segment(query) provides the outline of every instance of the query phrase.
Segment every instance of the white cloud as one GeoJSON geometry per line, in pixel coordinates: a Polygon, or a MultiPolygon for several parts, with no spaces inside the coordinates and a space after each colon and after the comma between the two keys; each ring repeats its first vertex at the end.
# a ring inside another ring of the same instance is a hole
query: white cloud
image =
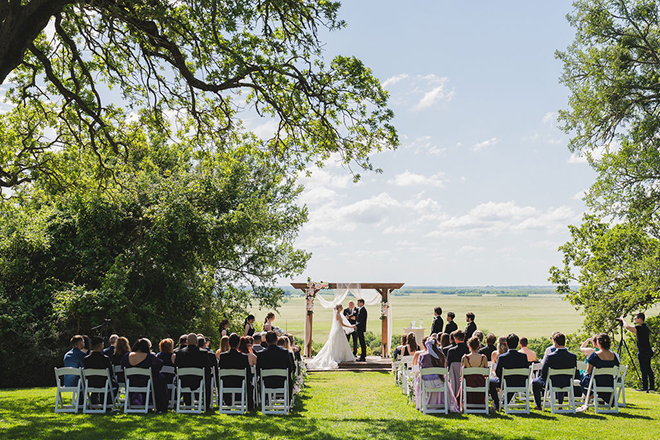
{"type": "Polygon", "coordinates": [[[558,242],[546,240],[541,240],[543,241],[537,241],[529,243],[529,246],[533,248],[541,248],[558,249],[558,248],[561,244],[558,242]]]}
{"type": "Polygon", "coordinates": [[[382,83],[382,87],[385,88],[390,85],[395,84],[409,77],[409,75],[405,73],[404,73],[388,78],[387,80],[382,83]]]}
{"type": "Polygon", "coordinates": [[[270,120],[262,124],[258,125],[251,130],[255,135],[264,140],[267,140],[273,138],[278,128],[278,123],[274,120],[270,120]]]}
{"type": "Polygon", "coordinates": [[[467,255],[474,254],[483,253],[486,249],[482,247],[478,247],[467,245],[466,246],[462,246],[458,251],[457,253],[462,254],[469,254],[467,255]]]}
{"type": "Polygon", "coordinates": [[[545,124],[552,124],[556,121],[557,115],[555,112],[549,111],[542,117],[542,122],[545,124]]]}
{"type": "Polygon", "coordinates": [[[430,107],[437,102],[443,100],[448,100],[452,98],[446,93],[444,85],[441,85],[431,90],[426,92],[422,98],[413,108],[413,110],[422,110],[430,107]]]}
{"type": "Polygon", "coordinates": [[[376,226],[382,225],[387,219],[392,209],[400,206],[399,202],[386,193],[381,193],[368,199],[361,200],[346,206],[340,206],[336,203],[325,204],[310,212],[309,221],[304,227],[305,230],[330,230],[351,231],[355,230],[358,225],[362,224],[376,226]]]}
{"type": "Polygon", "coordinates": [[[383,236],[384,235],[388,235],[399,234],[408,233],[409,231],[407,227],[405,226],[390,226],[386,228],[382,231],[383,236]]]}
{"type": "Polygon", "coordinates": [[[485,148],[492,146],[500,142],[500,141],[496,136],[492,138],[479,143],[475,144],[473,148],[474,151],[478,151],[485,148]]]}
{"type": "Polygon", "coordinates": [[[604,156],[604,155],[610,151],[617,151],[619,144],[614,142],[609,145],[604,145],[597,147],[590,151],[585,151],[577,153],[572,153],[570,157],[567,161],[567,163],[572,164],[582,164],[589,163],[589,158],[599,162],[604,156]]]}
{"type": "Polygon", "coordinates": [[[574,200],[582,200],[585,196],[587,192],[587,190],[581,190],[573,195],[572,198],[574,200]]]}
{"type": "Polygon", "coordinates": [[[404,173],[396,175],[393,179],[388,180],[388,183],[401,187],[418,185],[440,187],[444,187],[444,173],[440,172],[429,177],[422,175],[413,173],[407,170],[404,173]]]}
{"type": "Polygon", "coordinates": [[[327,237],[323,236],[311,236],[296,244],[296,246],[302,248],[302,249],[313,248],[334,247],[339,246],[339,243],[327,237]]]}
{"type": "Polygon", "coordinates": [[[433,74],[422,76],[417,76],[418,82],[422,83],[421,85],[417,85],[415,91],[424,93],[422,97],[412,108],[413,111],[417,111],[426,109],[432,106],[439,101],[450,101],[455,94],[454,89],[447,90],[447,84],[450,78],[444,77],[439,77],[433,74]]]}
{"type": "Polygon", "coordinates": [[[437,155],[443,154],[446,150],[446,148],[440,148],[436,146],[432,140],[431,136],[421,136],[416,138],[411,142],[405,142],[406,137],[404,136],[403,148],[408,149],[412,149],[414,152],[414,154],[419,154],[423,152],[426,152],[430,154],[437,155]]]}

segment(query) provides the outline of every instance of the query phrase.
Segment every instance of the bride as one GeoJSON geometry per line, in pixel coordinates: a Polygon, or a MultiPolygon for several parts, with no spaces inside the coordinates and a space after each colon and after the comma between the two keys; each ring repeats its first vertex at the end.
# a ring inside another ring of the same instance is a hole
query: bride
{"type": "Polygon", "coordinates": [[[332,326],[329,335],[328,340],[323,347],[315,357],[306,364],[309,369],[322,370],[337,369],[340,362],[345,362],[354,361],[355,357],[352,352],[347,339],[346,334],[354,331],[355,326],[349,324],[347,318],[341,313],[344,308],[339,304],[334,307],[334,314],[332,326]]]}

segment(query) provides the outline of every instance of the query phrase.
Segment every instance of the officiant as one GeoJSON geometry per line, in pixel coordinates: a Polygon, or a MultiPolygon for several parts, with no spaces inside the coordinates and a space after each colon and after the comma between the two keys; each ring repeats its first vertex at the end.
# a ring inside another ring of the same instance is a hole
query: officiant
{"type": "MultiPolygon", "coordinates": [[[[357,320],[358,310],[355,306],[355,303],[352,301],[350,301],[347,308],[342,311],[344,315],[347,319],[350,325],[357,325],[357,320]]],[[[353,355],[357,357],[357,343],[358,345],[357,336],[357,332],[353,331],[346,335],[350,345],[351,336],[353,339],[353,355]]]]}

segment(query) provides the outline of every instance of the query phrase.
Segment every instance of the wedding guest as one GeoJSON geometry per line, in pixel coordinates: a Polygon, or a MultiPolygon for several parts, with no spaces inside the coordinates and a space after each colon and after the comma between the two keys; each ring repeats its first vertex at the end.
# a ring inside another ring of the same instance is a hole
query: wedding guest
{"type": "MultiPolygon", "coordinates": [[[[549,369],[569,369],[576,368],[577,356],[569,352],[565,347],[565,337],[562,333],[556,332],[553,335],[553,343],[555,350],[547,356],[542,365],[541,374],[536,378],[532,380],[532,387],[536,408],[541,411],[542,407],[542,395],[546,385],[549,369]]],[[[566,387],[574,381],[572,376],[557,375],[553,377],[553,386],[560,388],[566,387]]],[[[560,405],[563,401],[564,393],[558,393],[557,398],[560,405]]]]}
{"type": "MultiPolygon", "coordinates": [[[[264,369],[288,369],[290,374],[295,371],[295,367],[288,352],[278,347],[277,346],[277,334],[273,331],[266,332],[266,341],[269,347],[257,355],[257,370],[258,372],[264,369]]],[[[284,378],[280,377],[266,377],[264,381],[265,386],[271,388],[281,388],[284,384],[284,378]]],[[[293,388],[293,383],[289,380],[289,395],[291,399],[293,388]]]]}
{"type": "MultiPolygon", "coordinates": [[[[257,358],[255,354],[250,351],[252,345],[249,341],[249,338],[245,336],[241,336],[239,341],[238,348],[237,346],[238,351],[242,353],[247,355],[249,361],[249,365],[252,366],[256,365],[257,358]]],[[[231,340],[230,342],[230,348],[231,346],[231,340]]]]}
{"type": "Polygon", "coordinates": [[[187,334],[182,334],[179,339],[179,343],[178,347],[173,350],[173,351],[175,354],[183,348],[185,348],[187,345],[187,334]]]}
{"type": "Polygon", "coordinates": [[[491,356],[493,352],[497,351],[496,343],[497,339],[496,335],[492,333],[488,333],[486,337],[486,341],[487,345],[479,350],[479,354],[484,354],[489,361],[491,360],[491,356]]]}
{"type": "Polygon", "coordinates": [[[581,344],[580,349],[581,353],[585,356],[585,360],[589,358],[593,353],[597,351],[597,347],[596,349],[594,342],[596,337],[596,335],[595,335],[590,338],[588,338],[581,344]]]}
{"type": "Polygon", "coordinates": [[[84,342],[84,346],[81,350],[87,354],[89,354],[91,351],[91,338],[87,335],[82,335],[84,342]]]}
{"type": "Polygon", "coordinates": [[[220,354],[225,352],[229,350],[230,348],[228,336],[223,336],[221,339],[220,347],[216,352],[216,358],[220,359],[219,358],[220,354]]]}
{"type": "Polygon", "coordinates": [[[273,330],[273,322],[275,318],[275,314],[273,312],[269,312],[266,317],[263,326],[263,331],[266,332],[273,330]]]}
{"type": "Polygon", "coordinates": [[[109,347],[108,347],[103,350],[103,354],[108,357],[110,358],[113,356],[115,348],[116,342],[119,337],[117,334],[112,334],[109,338],[109,347]]]}
{"type": "Polygon", "coordinates": [[[246,318],[244,324],[244,336],[253,336],[255,332],[254,326],[255,318],[252,314],[249,314],[246,318]]]}
{"type": "Polygon", "coordinates": [[[301,352],[301,348],[297,345],[295,344],[295,340],[294,335],[290,334],[285,335],[289,338],[289,347],[294,356],[294,360],[298,362],[302,361],[301,352]]]}
{"type": "MultiPolygon", "coordinates": [[[[280,336],[277,341],[277,346],[282,348],[288,352],[291,359],[292,364],[295,366],[295,358],[293,354],[289,348],[289,341],[288,337],[280,336]]],[[[292,377],[289,379],[292,380],[292,377]]]]}
{"type": "Polygon", "coordinates": [[[400,345],[396,347],[393,354],[393,358],[398,360],[400,356],[404,347],[407,343],[407,334],[403,334],[401,337],[401,341],[400,345]]]}
{"type": "Polygon", "coordinates": [[[472,337],[474,333],[477,329],[476,323],[474,322],[475,316],[473,312],[469,312],[467,313],[466,314],[466,318],[467,326],[466,326],[464,331],[466,339],[468,339],[472,337]]]}
{"type": "MultiPolygon", "coordinates": [[[[436,367],[443,367],[447,364],[444,354],[437,348],[437,340],[430,338],[425,341],[425,350],[420,353],[418,361],[420,369],[436,367]]],[[[424,375],[416,379],[416,389],[415,396],[417,409],[421,411],[424,396],[421,393],[421,381],[424,381],[425,386],[432,388],[442,387],[443,379],[440,375],[435,374],[431,375],[424,375]]],[[[444,403],[444,393],[438,392],[432,392],[425,395],[427,405],[435,405],[444,403]]],[[[453,412],[457,411],[457,404],[453,393],[448,393],[448,404],[449,410],[453,412]]]]}
{"type": "Polygon", "coordinates": [[[269,348],[268,347],[268,344],[266,340],[266,336],[267,332],[261,332],[261,346],[265,349],[269,348]]]}
{"type": "MultiPolygon", "coordinates": [[[[219,369],[240,369],[246,371],[248,406],[249,411],[254,407],[251,377],[250,363],[248,354],[241,352],[240,349],[241,340],[247,341],[246,337],[239,338],[237,334],[233,333],[228,337],[229,350],[220,354],[219,361],[219,369]]],[[[239,388],[243,385],[241,379],[235,376],[226,376],[221,379],[224,387],[233,388],[239,388]]],[[[222,397],[226,405],[230,405],[233,401],[232,399],[233,395],[229,393],[225,393],[222,397]]]]}
{"type": "MultiPolygon", "coordinates": [[[[171,338],[166,338],[161,340],[159,344],[159,353],[155,356],[163,361],[163,366],[169,366],[174,367],[175,354],[173,352],[173,347],[174,343],[171,338]]],[[[175,373],[163,373],[167,384],[172,384],[175,377],[175,373]]]]}
{"type": "Polygon", "coordinates": [[[265,349],[261,344],[262,342],[262,338],[261,333],[255,333],[253,337],[254,340],[252,348],[253,353],[257,354],[259,353],[265,349]]]}
{"type": "Polygon", "coordinates": [[[442,308],[440,307],[435,307],[434,312],[434,317],[430,332],[431,334],[435,333],[440,334],[438,333],[442,333],[444,326],[444,322],[442,316],[442,308]]]}
{"type": "Polygon", "coordinates": [[[543,358],[541,362],[541,363],[545,362],[546,359],[548,355],[556,350],[554,343],[555,336],[560,332],[554,332],[551,334],[551,338],[552,344],[545,350],[543,358]]]}
{"type": "MultiPolygon", "coordinates": [[[[163,413],[167,411],[168,401],[167,384],[165,378],[160,372],[163,365],[163,361],[155,356],[151,351],[151,342],[145,338],[141,338],[136,341],[132,347],[132,351],[126,354],[122,360],[122,367],[150,368],[152,374],[155,403],[156,409],[158,413],[163,413]]],[[[136,387],[145,387],[149,379],[144,376],[130,376],[129,374],[128,378],[136,387]]],[[[131,396],[125,397],[138,404],[147,404],[144,393],[131,393],[131,396]]]]}
{"type": "Polygon", "coordinates": [[[447,351],[449,350],[450,346],[450,338],[449,334],[445,333],[441,333],[443,334],[440,334],[438,339],[439,343],[439,347],[442,351],[446,359],[447,351]]]}
{"type": "MultiPolygon", "coordinates": [[[[201,333],[197,335],[198,345],[199,352],[205,352],[209,360],[210,369],[205,370],[205,385],[207,396],[212,396],[213,382],[212,377],[218,378],[218,365],[216,355],[208,346],[209,339],[204,337],[201,333]]],[[[208,398],[206,404],[207,413],[213,411],[213,405],[214,403],[211,398],[208,398]]],[[[223,338],[228,338],[228,336],[223,336],[223,338]]],[[[215,387],[219,386],[216,382],[215,387]]]]}
{"type": "Polygon", "coordinates": [[[444,332],[451,335],[452,333],[458,329],[457,325],[454,321],[455,317],[455,313],[450,311],[451,312],[448,312],[446,316],[447,324],[446,324],[444,332]]]}
{"type": "Polygon", "coordinates": [[[521,337],[520,340],[519,344],[520,348],[519,352],[524,353],[527,357],[527,358],[530,363],[535,362],[537,362],[537,357],[536,353],[532,350],[528,348],[528,339],[525,337],[521,337]]]}
{"type": "MultiPolygon", "coordinates": [[[[473,336],[468,342],[470,353],[464,355],[461,361],[462,368],[470,368],[474,367],[483,368],[488,368],[488,361],[485,355],[479,353],[480,343],[477,336],[473,336]]],[[[487,378],[480,374],[472,374],[464,376],[466,386],[473,387],[484,387],[487,378]]],[[[485,405],[485,395],[481,392],[476,393],[472,392],[467,392],[466,399],[468,404],[478,404],[485,405]]]]}
{"type": "MultiPolygon", "coordinates": [[[[187,337],[187,343],[186,347],[181,349],[176,355],[175,360],[175,366],[179,368],[193,367],[198,368],[203,368],[205,373],[205,377],[209,377],[211,364],[209,360],[208,352],[199,350],[197,344],[198,339],[196,333],[190,333],[187,337]]],[[[192,376],[183,376],[181,380],[182,387],[187,388],[197,389],[201,381],[200,377],[192,376]]],[[[186,393],[183,396],[185,404],[189,405],[191,401],[190,393],[186,393]]]]}
{"type": "Polygon", "coordinates": [[[420,349],[416,351],[413,355],[412,364],[414,366],[418,364],[419,355],[425,350],[426,350],[426,343],[430,338],[431,340],[430,336],[424,336],[422,340],[422,345],[420,349]]]}
{"type": "Polygon", "coordinates": [[[477,337],[479,341],[480,347],[479,347],[480,349],[485,348],[485,345],[483,343],[484,338],[484,334],[481,330],[477,330],[473,333],[473,337],[477,337]]]}
{"type": "Polygon", "coordinates": [[[407,342],[405,346],[403,347],[402,352],[402,356],[409,356],[414,355],[414,353],[420,349],[416,341],[415,333],[411,332],[407,334],[407,342]]]}
{"type": "Polygon", "coordinates": [[[223,319],[220,324],[220,332],[221,336],[229,336],[229,330],[230,324],[229,320],[225,319],[223,319]]]}
{"type": "Polygon", "coordinates": [[[508,348],[506,336],[502,336],[498,337],[497,350],[492,352],[491,357],[491,361],[493,365],[495,365],[499,356],[500,355],[505,353],[508,352],[508,348]]]}
{"type": "MultiPolygon", "coordinates": [[[[87,354],[82,350],[84,347],[84,339],[82,335],[74,335],[70,340],[72,348],[63,356],[64,367],[78,368],[83,367],[83,361],[87,354]]],[[[79,376],[65,375],[64,380],[64,386],[69,387],[74,387],[78,384],[79,376]]]]}
{"type": "Polygon", "coordinates": [[[449,381],[450,389],[456,399],[458,399],[460,391],[461,362],[464,355],[469,353],[469,349],[465,341],[465,335],[460,329],[453,332],[456,345],[448,350],[447,359],[447,366],[449,370],[449,381]]]}
{"type": "MultiPolygon", "coordinates": [[[[116,394],[118,387],[117,383],[112,380],[113,374],[113,367],[109,357],[103,354],[104,340],[99,337],[91,337],[91,352],[83,360],[83,367],[86,369],[106,369],[109,373],[111,380],[110,386],[113,388],[113,392],[116,394]]],[[[88,378],[88,383],[90,387],[101,388],[105,386],[107,379],[99,376],[92,376],[88,378]]],[[[97,404],[101,399],[102,393],[92,393],[92,403],[97,404]]],[[[108,394],[108,402],[111,403],[111,396],[108,394]]]]}
{"type": "MultiPolygon", "coordinates": [[[[507,369],[528,368],[530,364],[525,353],[520,353],[516,350],[519,343],[519,338],[516,334],[512,333],[506,337],[508,351],[498,356],[495,371],[495,376],[490,379],[489,389],[495,410],[499,412],[499,398],[497,389],[501,388],[502,380],[502,370],[507,369]]],[[[507,378],[507,384],[512,387],[523,387],[528,376],[511,376],[507,378]]],[[[510,400],[514,393],[508,393],[508,395],[502,397],[510,400]]]]}
{"type": "MultiPolygon", "coordinates": [[[[619,366],[619,358],[610,350],[611,342],[609,335],[605,333],[600,333],[594,337],[594,344],[598,350],[591,354],[587,362],[587,370],[581,381],[582,394],[586,396],[586,391],[592,376],[593,368],[606,368],[619,366]]],[[[613,386],[614,380],[614,376],[604,376],[600,375],[595,378],[596,386],[609,387],[613,386]]],[[[611,393],[599,392],[598,397],[608,403],[611,397],[611,393]]],[[[586,403],[577,409],[578,412],[585,412],[588,408],[589,402],[593,396],[589,395],[586,403]]]]}

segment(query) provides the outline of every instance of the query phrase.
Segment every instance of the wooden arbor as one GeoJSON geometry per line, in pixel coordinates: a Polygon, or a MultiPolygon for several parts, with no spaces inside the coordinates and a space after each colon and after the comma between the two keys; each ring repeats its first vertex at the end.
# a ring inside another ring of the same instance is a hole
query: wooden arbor
{"type": "MultiPolygon", "coordinates": [[[[387,350],[388,341],[390,337],[388,329],[388,322],[389,316],[388,312],[389,294],[393,291],[402,287],[405,283],[360,283],[360,289],[373,289],[379,292],[381,296],[381,323],[382,327],[381,348],[381,357],[389,357],[389,353],[387,350]]],[[[311,357],[313,313],[307,313],[305,324],[305,349],[304,353],[306,357],[311,357]]],[[[302,290],[307,296],[310,286],[306,283],[290,283],[294,288],[302,290]]],[[[338,283],[327,283],[327,289],[334,289],[338,288],[338,283]]],[[[320,289],[314,286],[312,294],[314,298],[320,289]]]]}

